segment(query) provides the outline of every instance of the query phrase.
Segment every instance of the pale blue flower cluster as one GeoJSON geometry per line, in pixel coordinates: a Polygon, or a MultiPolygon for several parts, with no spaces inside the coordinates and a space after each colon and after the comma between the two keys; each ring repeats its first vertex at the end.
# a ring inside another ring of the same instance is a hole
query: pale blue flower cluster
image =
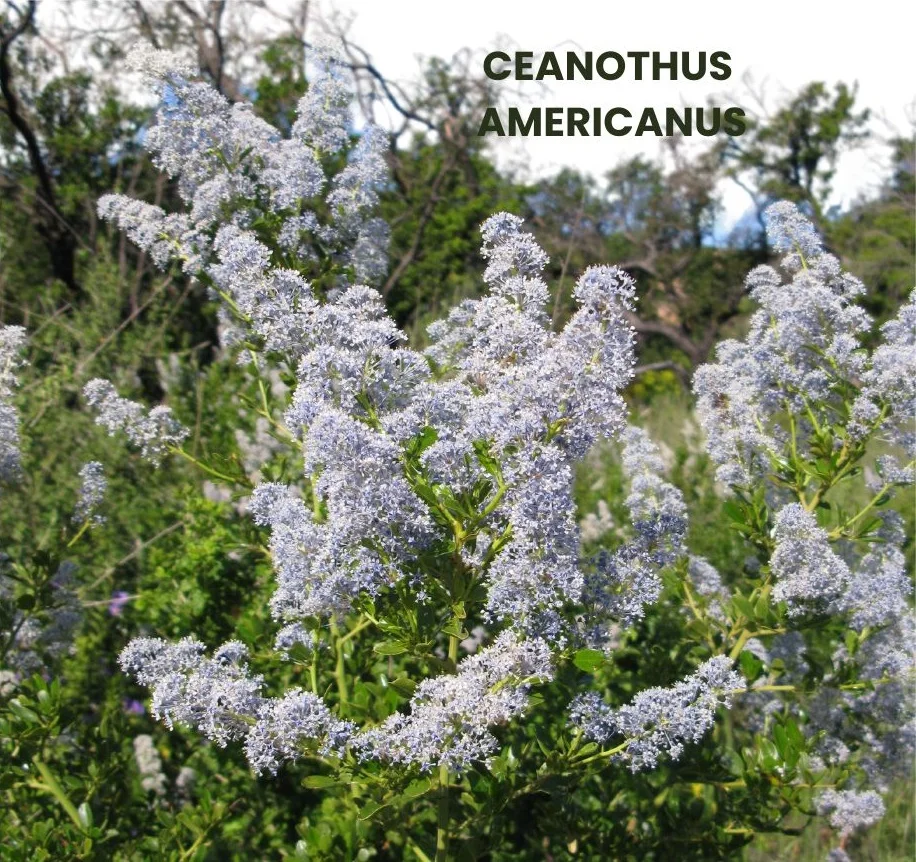
{"type": "Polygon", "coordinates": [[[850,790],[840,790],[828,789],[819,794],[817,800],[818,814],[828,815],[831,826],[839,832],[843,839],[855,831],[872,825],[884,816],[885,806],[880,796],[873,791],[858,792],[850,790]]]}
{"type": "MultiPolygon", "coordinates": [[[[900,446],[910,459],[916,458],[916,367],[916,290],[895,317],[882,326],[881,330],[884,340],[873,352],[870,366],[862,373],[862,389],[852,409],[852,431],[863,435],[881,414],[890,412],[890,416],[882,425],[882,434],[887,440],[900,446]]],[[[885,461],[883,472],[888,483],[912,484],[916,479],[912,463],[905,469],[894,463],[885,461]]]]}
{"type": "Polygon", "coordinates": [[[498,750],[498,741],[489,728],[505,724],[524,713],[528,700],[528,690],[533,682],[547,682],[554,675],[550,646],[541,639],[518,640],[511,632],[504,632],[487,648],[460,661],[455,675],[448,674],[422,680],[412,698],[409,714],[394,714],[378,727],[363,731],[353,742],[359,757],[417,767],[424,773],[441,764],[456,772],[464,772],[478,762],[485,761],[498,750]]]}
{"type": "MultiPolygon", "coordinates": [[[[633,373],[633,333],[625,318],[633,303],[633,280],[612,267],[592,267],[579,279],[575,293],[581,307],[559,334],[548,328],[546,287],[539,275],[547,257],[515,217],[499,213],[482,227],[490,294],[465,304],[431,331],[433,343],[425,355],[409,350],[374,289],[349,285],[321,303],[289,274],[271,268],[266,247],[235,227],[222,227],[216,235],[216,254],[235,279],[235,296],[252,300],[241,309],[267,344],[272,342],[268,322],[283,319],[287,335],[296,327],[287,355],[298,356],[297,379],[284,422],[301,444],[305,483],[263,483],[254,490],[249,507],[256,522],[270,528],[270,546],[279,585],[270,605],[283,626],[275,642],[282,657],[297,645],[316,650],[315,619],[337,619],[368,598],[381,607],[406,583],[419,601],[451,601],[445,584],[456,577],[483,587],[482,615],[490,626],[492,642],[457,664],[457,672],[422,681],[406,713],[393,715],[378,727],[360,732],[335,720],[317,695],[294,692],[278,702],[262,696],[263,680],[250,674],[238,644],[231,662],[203,658],[203,646],[189,640],[174,646],[156,640],[134,641],[122,655],[122,667],[153,688],[153,712],[168,722],[190,723],[220,743],[243,737],[254,768],[271,772],[310,743],[331,754],[348,745],[362,757],[428,770],[440,764],[459,771],[494,754],[497,742],[489,729],[524,712],[529,684],[552,676],[552,651],[576,635],[565,612],[583,599],[584,569],[572,496],[573,466],[594,442],[622,431],[627,410],[619,392],[633,373]],[[296,302],[266,314],[281,291],[249,291],[244,284],[275,284],[281,276],[297,295],[296,302]]],[[[632,500],[639,552],[653,572],[649,590],[626,582],[640,606],[657,595],[656,569],[678,553],[685,524],[683,503],[675,490],[643,469],[634,479],[632,500]]],[[[89,391],[109,427],[131,429],[143,415],[98,381],[89,391]]],[[[632,468],[649,443],[630,430],[632,468]]],[[[592,612],[606,618],[614,610],[601,604],[592,612]]]]}
{"type": "Polygon", "coordinates": [[[690,555],[688,559],[688,573],[690,584],[697,593],[706,600],[708,612],[713,619],[721,621],[725,618],[723,603],[728,600],[729,594],[722,581],[720,573],[706,558],[694,555],[690,555]]]}
{"type": "Polygon", "coordinates": [[[707,435],[709,453],[716,464],[718,478],[726,485],[746,486],[765,476],[789,437],[802,457],[810,454],[813,428],[809,415],[830,416],[841,410],[840,383],[860,378],[869,367],[867,352],[861,348],[859,337],[869,329],[870,317],[855,301],[865,290],[860,281],[842,270],[838,259],[824,252],[813,227],[791,203],[781,202],[766,210],[770,240],[777,249],[795,249],[782,259],[782,268],[792,280],[785,282],[778,272],[769,266],[756,267],[746,279],[750,295],[761,306],[752,316],[750,330],[744,341],[726,340],[717,345],[716,362],[698,368],[694,380],[698,414],[707,435]],[[793,417],[795,426],[788,430],[782,420],[786,415],[793,417]]]}
{"type": "Polygon", "coordinates": [[[16,371],[25,364],[21,356],[26,343],[25,329],[20,326],[2,326],[0,330],[0,481],[9,482],[17,481],[21,474],[21,463],[19,421],[19,414],[12,402],[13,394],[18,383],[16,371]]]}
{"type": "Polygon", "coordinates": [[[51,661],[72,652],[75,631],[83,616],[82,605],[75,591],[76,565],[66,560],[60,564],[48,583],[47,598],[40,614],[22,610],[15,602],[15,588],[18,578],[11,577],[10,560],[0,552],[0,602],[10,607],[4,610],[10,621],[9,630],[3,634],[9,637],[4,666],[20,677],[39,672],[51,661]]]}
{"type": "Polygon", "coordinates": [[[469,569],[488,586],[488,616],[559,637],[558,611],[581,598],[582,580],[572,487],[572,465],[595,440],[615,434],[622,427],[625,408],[618,392],[631,375],[633,340],[622,313],[632,301],[632,282],[619,270],[592,267],[581,278],[576,292],[583,306],[559,335],[549,331],[544,308],[546,289],[535,288],[546,257],[515,217],[500,213],[483,225],[484,252],[490,260],[491,295],[465,304],[431,329],[433,343],[425,357],[401,346],[404,337],[385,312],[380,296],[368,287],[352,286],[327,302],[314,304],[299,337],[298,383],[284,421],[302,439],[306,471],[320,506],[308,505],[294,490],[268,484],[256,490],[251,507],[257,521],[272,528],[272,548],[280,586],[273,603],[275,614],[286,621],[345,612],[360,594],[373,594],[406,578],[430,595],[438,588],[417,565],[418,556],[449,533],[448,517],[417,487],[439,487],[442,501],[456,500],[479,489],[488,490],[475,506],[480,514],[462,550],[469,569]],[[418,465],[405,464],[405,452],[423,439],[418,465]]]}
{"type": "MultiPolygon", "coordinates": [[[[880,792],[887,792],[895,779],[909,776],[916,750],[916,697],[914,693],[916,661],[912,646],[916,640],[916,619],[909,603],[913,583],[904,571],[900,551],[893,544],[876,546],[862,561],[862,569],[855,571],[849,588],[836,604],[837,613],[851,613],[851,626],[860,632],[864,640],[854,654],[850,654],[845,645],[838,646],[833,656],[834,671],[828,673],[821,688],[809,706],[810,734],[822,733],[818,751],[827,763],[844,762],[844,754],[854,750],[869,783],[880,792]],[[866,685],[863,691],[851,691],[841,686],[851,668],[866,685]]],[[[895,522],[894,513],[886,513],[885,519],[895,522]]],[[[894,526],[886,532],[897,532],[894,526]]]]}
{"type": "Polygon", "coordinates": [[[245,740],[244,749],[249,762],[255,771],[275,773],[282,764],[296,760],[307,746],[311,746],[324,755],[343,753],[356,731],[355,725],[335,717],[318,695],[294,688],[279,698],[266,699],[258,708],[256,721],[251,727],[245,740]]]}
{"type": "Polygon", "coordinates": [[[791,503],[782,508],[776,515],[773,533],[776,545],[770,560],[771,569],[776,581],[772,594],[774,599],[789,603],[789,613],[795,615],[814,610],[826,611],[832,602],[837,601],[849,585],[851,576],[847,563],[832,550],[827,532],[819,526],[815,516],[798,503],[791,503]]]}
{"type": "Polygon", "coordinates": [[[130,61],[161,94],[157,122],[148,131],[144,142],[158,168],[177,180],[178,190],[188,207],[187,213],[168,213],[158,207],[120,195],[105,195],[98,203],[99,215],[118,224],[162,268],[177,259],[188,273],[203,279],[224,302],[225,342],[241,341],[238,331],[261,337],[266,350],[292,354],[293,363],[303,352],[298,342],[315,304],[306,274],[321,275],[321,260],[338,273],[341,285],[379,281],[387,266],[388,226],[372,214],[378,204],[378,194],[388,181],[386,132],[370,124],[351,146],[352,86],[342,61],[328,45],[315,50],[315,75],[298,107],[299,115],[288,137],[255,115],[250,103],[231,104],[207,83],[192,80],[190,72],[175,55],[137,46],[130,61]],[[329,177],[323,163],[346,156],[344,167],[329,177]],[[328,221],[321,223],[315,213],[327,210],[328,221]]]}
{"type": "Polygon", "coordinates": [[[170,448],[179,446],[190,432],[174,416],[170,408],[159,405],[147,411],[141,404],[119,396],[111,382],[97,377],[86,384],[83,391],[88,403],[97,412],[96,423],[106,429],[111,437],[120,430],[124,432],[131,444],[139,448],[142,456],[157,466],[170,448]]]}
{"type": "Polygon", "coordinates": [[[778,201],[770,206],[766,212],[768,241],[774,250],[794,255],[788,260],[793,268],[800,268],[802,260],[811,260],[823,254],[824,250],[822,241],[813,223],[799,210],[797,205],[789,201],[778,201]]]}
{"type": "Polygon", "coordinates": [[[681,491],[662,477],[665,471],[665,465],[656,446],[644,430],[630,425],[623,434],[622,467],[630,482],[630,493],[626,500],[634,528],[658,565],[665,565],[683,554],[687,527],[687,509],[681,491]]]}
{"type": "Polygon", "coordinates": [[[589,611],[586,620],[590,627],[586,637],[597,647],[608,639],[608,623],[615,620],[628,627],[643,617],[645,607],[658,599],[662,586],[659,571],[685,553],[687,510],[680,490],[662,478],[665,467],[658,450],[645,431],[630,425],[623,433],[622,466],[630,484],[630,492],[626,500],[635,533],[634,537],[613,551],[602,550],[592,559],[582,600],[589,611]]]}
{"type": "Polygon", "coordinates": [[[529,685],[553,678],[552,654],[548,645],[540,639],[521,640],[505,631],[491,646],[459,662],[456,675],[448,674],[422,681],[411,699],[409,714],[394,714],[377,727],[359,731],[354,723],[336,718],[318,695],[294,689],[277,698],[263,697],[263,677],[249,673],[246,648],[238,642],[229,642],[206,659],[203,645],[189,637],[173,645],[159,639],[136,639],[121,653],[121,667],[153,690],[152,713],[171,727],[176,721],[193,726],[223,747],[230,739],[243,739],[246,755],[254,771],[275,773],[281,764],[297,759],[309,748],[325,756],[352,751],[360,758],[417,766],[422,772],[443,764],[462,771],[492,755],[499,747],[489,728],[503,724],[524,712],[529,685]]]}
{"type": "Polygon", "coordinates": [[[255,719],[265,700],[262,696],[263,677],[250,675],[247,660],[247,648],[237,641],[230,641],[217,650],[211,658],[205,658],[205,645],[192,638],[185,638],[175,644],[153,638],[134,639],[121,653],[120,662],[122,668],[134,674],[139,683],[152,687],[152,712],[171,728],[177,722],[196,727],[220,746],[225,746],[230,740],[245,738],[251,721],[255,719]]]}
{"type": "Polygon", "coordinates": [[[622,750],[615,756],[634,772],[656,767],[663,754],[675,761],[683,754],[686,744],[699,742],[713,726],[718,707],[730,707],[732,695],[746,689],[742,677],[733,670],[731,661],[726,656],[716,656],[698,667],[696,671],[670,688],[650,688],[641,692],[628,704],[615,709],[610,706],[595,692],[577,696],[570,708],[571,722],[589,739],[605,744],[623,736],[622,750]]]}
{"type": "Polygon", "coordinates": [[[98,510],[104,499],[108,484],[104,472],[103,464],[96,461],[90,461],[82,467],[79,473],[81,481],[78,500],[74,510],[73,519],[76,524],[81,525],[87,523],[95,525],[102,525],[106,519],[98,510]]]}

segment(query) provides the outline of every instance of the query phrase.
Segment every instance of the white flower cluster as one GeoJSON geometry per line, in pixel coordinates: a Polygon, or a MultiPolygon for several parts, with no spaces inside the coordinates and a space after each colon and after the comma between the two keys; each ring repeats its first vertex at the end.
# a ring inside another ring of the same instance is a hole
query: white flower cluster
{"type": "Polygon", "coordinates": [[[134,755],[137,769],[141,777],[141,786],[144,791],[151,793],[158,797],[164,796],[167,791],[167,779],[162,770],[162,762],[152,736],[145,734],[140,734],[134,738],[133,745],[134,755]]]}

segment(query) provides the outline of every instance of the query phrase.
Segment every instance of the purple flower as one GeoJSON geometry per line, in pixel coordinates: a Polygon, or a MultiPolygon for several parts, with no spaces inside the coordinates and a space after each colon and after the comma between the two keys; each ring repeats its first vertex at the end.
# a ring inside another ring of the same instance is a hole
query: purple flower
{"type": "Polygon", "coordinates": [[[144,706],[140,701],[133,699],[124,699],[122,702],[122,707],[124,712],[129,715],[141,716],[147,714],[144,706]]]}
{"type": "Polygon", "coordinates": [[[120,616],[129,600],[131,596],[125,591],[114,591],[108,607],[109,614],[113,616],[120,616]]]}

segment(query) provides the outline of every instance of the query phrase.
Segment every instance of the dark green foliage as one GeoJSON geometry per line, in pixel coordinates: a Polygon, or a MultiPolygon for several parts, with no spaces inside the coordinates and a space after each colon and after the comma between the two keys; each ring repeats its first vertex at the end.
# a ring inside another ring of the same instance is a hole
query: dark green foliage
{"type": "Polygon", "coordinates": [[[914,140],[898,139],[893,142],[892,174],[874,199],[862,201],[840,216],[828,222],[828,236],[831,244],[839,250],[845,262],[871,289],[863,302],[866,308],[881,321],[889,318],[904,301],[913,287],[916,252],[916,182],[914,178],[914,140]]]}
{"type": "Polygon", "coordinates": [[[391,273],[382,288],[389,309],[399,324],[417,322],[421,316],[435,317],[456,301],[478,292],[480,257],[480,225],[494,211],[519,209],[522,192],[502,178],[484,155],[474,150],[461,152],[448,145],[432,146],[418,138],[406,149],[398,152],[393,164],[395,186],[383,199],[381,213],[392,228],[391,273]]]}

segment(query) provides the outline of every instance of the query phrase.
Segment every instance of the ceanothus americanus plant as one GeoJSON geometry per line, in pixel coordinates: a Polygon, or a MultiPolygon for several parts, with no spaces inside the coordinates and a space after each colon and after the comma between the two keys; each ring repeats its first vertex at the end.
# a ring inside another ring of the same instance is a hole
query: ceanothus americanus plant
{"type": "MultiPolygon", "coordinates": [[[[462,303],[429,328],[429,347],[409,347],[369,283],[384,270],[387,230],[371,213],[386,180],[385,137],[377,128],[352,139],[344,66],[326,49],[287,138],[242,105],[232,106],[166,54],[139,50],[135,61],[161,90],[159,121],[146,138],[159,167],[177,180],[187,213],[172,214],[115,194],[98,207],[163,267],[175,261],[220,297],[227,346],[249,365],[262,393],[260,412],[301,470],[261,483],[251,491],[248,509],[265,530],[277,582],[269,611],[277,622],[272,654],[233,640],[212,650],[190,635],[175,644],[155,637],[135,638],[121,653],[121,666],[152,691],[152,712],[168,724],[191,725],[220,745],[239,742],[256,773],[307,757],[350,787],[366,815],[435,793],[437,859],[449,858],[449,840],[469,833],[468,775],[505,775],[513,730],[538,717],[539,704],[552,691],[553,747],[534,770],[535,781],[610,767],[640,773],[677,760],[712,732],[721,708],[737,700],[769,745],[743,759],[743,776],[719,781],[734,797],[770,775],[773,789],[754,796],[766,809],[746,815],[775,825],[791,812],[819,808],[839,830],[842,845],[880,815],[880,799],[901,752],[913,750],[908,638],[913,631],[900,525],[887,505],[894,488],[913,479],[913,300],[884,328],[884,342],[871,355],[860,345],[870,325],[854,299],[863,288],[824,252],[813,228],[791,204],[768,211],[773,243],[787,252],[789,284],[774,269],[759,267],[747,279],[759,306],[746,341],[722,343],[716,362],[696,374],[699,413],[723,484],[733,495],[725,508],[754,555],[742,572],[721,573],[687,552],[687,509],[681,492],[664,478],[659,450],[642,430],[628,426],[623,392],[633,374],[635,283],[616,266],[591,266],[578,278],[570,321],[551,331],[543,275],[547,257],[519,218],[497,213],[481,229],[487,294],[462,303]],[[691,619],[691,669],[671,684],[608,700],[608,677],[621,641],[656,605],[677,603],[691,619]],[[615,547],[588,551],[580,536],[572,490],[577,465],[599,443],[618,439],[628,483],[629,537],[615,547]],[[831,503],[831,489],[858,478],[870,443],[883,440],[872,496],[852,513],[831,503]],[[292,384],[282,402],[262,384],[277,369],[292,384]],[[301,683],[276,692],[276,679],[293,664],[301,683]],[[360,676],[381,678],[384,685],[367,688],[360,676]]],[[[181,448],[186,430],[165,407],[149,410],[120,397],[105,380],[85,387],[100,424],[123,432],[154,463],[181,448]]]]}

